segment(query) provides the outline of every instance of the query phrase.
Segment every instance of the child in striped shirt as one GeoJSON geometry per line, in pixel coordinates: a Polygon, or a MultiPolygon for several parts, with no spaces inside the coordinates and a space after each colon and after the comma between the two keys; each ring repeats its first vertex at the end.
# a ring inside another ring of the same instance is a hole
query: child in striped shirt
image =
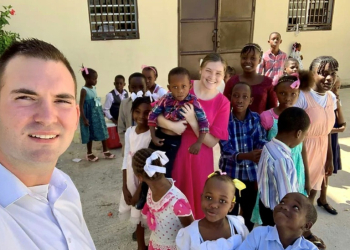
{"type": "Polygon", "coordinates": [[[310,125],[310,120],[306,112],[302,109],[294,107],[291,107],[284,110],[279,117],[277,136],[264,146],[258,166],[257,178],[258,182],[258,192],[260,195],[259,208],[262,221],[264,226],[268,225],[272,226],[276,225],[273,219],[273,210],[279,203],[286,194],[293,192],[298,192],[298,185],[296,169],[291,154],[291,149],[298,145],[304,140],[310,125]]]}

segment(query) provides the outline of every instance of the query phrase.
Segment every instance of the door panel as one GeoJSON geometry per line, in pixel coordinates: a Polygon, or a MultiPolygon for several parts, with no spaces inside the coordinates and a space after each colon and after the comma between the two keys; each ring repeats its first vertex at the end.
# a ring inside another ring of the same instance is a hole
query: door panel
{"type": "Polygon", "coordinates": [[[185,55],[181,56],[181,60],[180,63],[181,67],[184,67],[190,71],[191,79],[199,79],[200,61],[205,57],[207,53],[203,53],[205,54],[189,55],[185,55]]]}
{"type": "Polygon", "coordinates": [[[237,50],[241,50],[244,45],[250,41],[250,34],[251,24],[248,20],[243,22],[221,22],[220,25],[220,43],[219,52],[237,52],[237,50]],[[234,31],[236,32],[231,32],[234,31]]]}
{"type": "Polygon", "coordinates": [[[188,19],[192,20],[199,19],[216,19],[216,0],[181,0],[179,1],[180,5],[180,20],[188,19]]]}
{"type": "Polygon", "coordinates": [[[253,36],[254,22],[255,0],[179,0],[179,65],[186,68],[190,71],[192,79],[199,79],[199,61],[204,58],[207,53],[214,52],[220,53],[227,61],[229,65],[234,67],[237,71],[241,71],[239,56],[240,51],[246,43],[252,42],[253,36]]]}
{"type": "Polygon", "coordinates": [[[187,54],[191,52],[197,53],[204,51],[213,52],[215,49],[212,40],[213,33],[212,32],[215,28],[215,22],[191,22],[189,23],[182,23],[181,32],[181,45],[180,50],[183,54],[187,54]]]}
{"type": "Polygon", "coordinates": [[[252,10],[253,6],[252,4],[252,0],[221,0],[221,14],[220,12],[221,19],[225,19],[225,18],[229,19],[233,17],[238,18],[251,18],[252,16],[252,10]]]}
{"type": "Polygon", "coordinates": [[[188,69],[193,79],[199,79],[199,66],[200,58],[209,53],[217,51],[215,45],[216,41],[217,5],[217,0],[179,0],[179,65],[188,69]]]}

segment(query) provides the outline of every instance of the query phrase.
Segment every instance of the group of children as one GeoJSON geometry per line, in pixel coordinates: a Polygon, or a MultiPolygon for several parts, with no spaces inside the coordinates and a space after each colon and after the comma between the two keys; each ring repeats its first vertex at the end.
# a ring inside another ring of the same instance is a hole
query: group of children
{"type": "MultiPolygon", "coordinates": [[[[289,245],[294,249],[322,249],[326,247],[321,239],[311,233],[310,229],[318,217],[313,202],[317,191],[328,186],[325,177],[331,175],[333,163],[337,170],[341,169],[339,146],[337,138],[330,140],[330,135],[344,131],[346,124],[344,120],[338,93],[340,82],[336,75],[338,64],[333,57],[320,57],[311,62],[310,71],[300,71],[299,59],[289,58],[279,48],[282,36],[274,31],[269,38],[270,50],[263,54],[259,45],[252,43],[246,44],[241,51],[242,74],[236,76],[233,68],[227,68],[221,79],[227,78],[224,94],[230,102],[230,115],[224,119],[227,123],[228,139],[219,141],[221,152],[218,170],[209,175],[201,191],[200,203],[204,218],[195,218],[188,197],[174,184],[178,179],[172,180],[172,172],[175,159],[181,157],[184,151],[177,152],[186,135],[180,136],[187,126],[188,118],[192,113],[196,118],[198,130],[196,142],[188,146],[187,154],[195,156],[201,151],[212,125],[198,99],[194,93],[189,72],[181,67],[173,68],[168,75],[168,92],[155,83],[158,76],[157,68],[150,66],[142,66],[142,73],[133,73],[128,80],[130,98],[124,88],[125,84],[124,77],[117,75],[114,81],[115,89],[108,93],[103,110],[96,93],[97,72],[89,68],[81,68],[86,83],[80,94],[82,143],[87,143],[87,160],[92,161],[99,160],[91,151],[92,140],[102,141],[104,157],[111,159],[115,157],[106,147],[105,141],[108,137],[102,110],[107,118],[116,124],[123,147],[123,185],[119,211],[120,218],[129,218],[133,229],[133,239],[137,241],[139,250],[147,249],[144,237],[144,225],[147,224],[152,231],[148,249],[286,249],[289,245]],[[158,126],[164,119],[176,122],[178,126],[158,126]],[[324,154],[315,161],[314,154],[324,154]],[[253,230],[255,223],[264,225],[253,230]],[[328,145],[334,144],[333,155],[328,145]]],[[[317,203],[333,214],[337,211],[327,204],[324,189],[317,203]]],[[[204,59],[203,69],[208,60],[204,59]]],[[[190,174],[184,170],[183,175],[190,174]]]]}

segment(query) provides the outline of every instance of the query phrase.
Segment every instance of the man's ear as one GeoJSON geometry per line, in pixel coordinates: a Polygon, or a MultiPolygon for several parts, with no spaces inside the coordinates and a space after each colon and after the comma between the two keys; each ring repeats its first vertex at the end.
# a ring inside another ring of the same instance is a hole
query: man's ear
{"type": "Polygon", "coordinates": [[[251,105],[253,103],[254,99],[254,97],[252,97],[251,96],[249,105],[251,105]]]}
{"type": "Polygon", "coordinates": [[[168,90],[170,91],[170,85],[167,85],[168,90]]]}
{"type": "Polygon", "coordinates": [[[282,42],[282,41],[281,39],[279,44],[283,43],[282,42]]]}

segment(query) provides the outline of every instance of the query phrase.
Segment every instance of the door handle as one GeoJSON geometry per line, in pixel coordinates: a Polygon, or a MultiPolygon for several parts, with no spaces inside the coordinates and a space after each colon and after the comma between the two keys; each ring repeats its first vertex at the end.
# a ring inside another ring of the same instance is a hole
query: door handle
{"type": "Polygon", "coordinates": [[[215,29],[211,32],[213,33],[212,38],[212,42],[215,43],[216,43],[217,39],[217,29],[215,29]]]}

